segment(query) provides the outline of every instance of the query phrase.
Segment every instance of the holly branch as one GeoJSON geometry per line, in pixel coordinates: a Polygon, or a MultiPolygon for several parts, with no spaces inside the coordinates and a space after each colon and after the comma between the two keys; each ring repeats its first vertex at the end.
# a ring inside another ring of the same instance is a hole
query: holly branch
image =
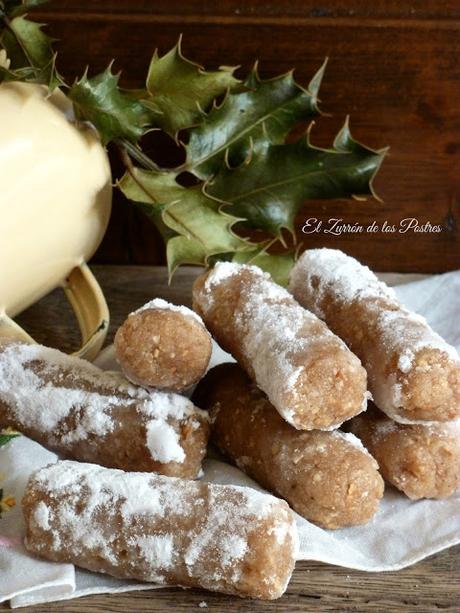
{"type": "Polygon", "coordinates": [[[117,148],[125,168],[125,174],[116,182],[123,194],[149,218],[164,238],[170,275],[184,263],[207,265],[218,259],[257,263],[284,284],[295,257],[295,217],[306,200],[374,196],[372,184],[387,149],[375,151],[352,138],[347,120],[329,149],[316,148],[311,141],[312,119],[319,115],[318,94],[326,66],[322,65],[305,88],[297,83],[292,72],[270,79],[260,79],[257,63],[244,80],[236,79],[234,68],[223,66],[214,71],[208,71],[183,56],[180,39],[175,47],[162,56],[155,50],[142,88],[127,90],[119,86],[119,74],[113,74],[111,65],[99,75],[89,76],[88,70],[72,84],[67,84],[57,69],[57,56],[43,26],[27,18],[27,11],[47,0],[0,0],[0,47],[4,49],[5,61],[0,61],[0,81],[17,80],[43,84],[50,89],[61,88],[72,102],[77,120],[88,121],[96,128],[104,145],[117,148]],[[165,131],[184,149],[185,162],[175,169],[164,169],[142,149],[143,137],[152,130],[165,131]],[[286,142],[288,136],[300,122],[311,126],[296,142],[286,142]],[[271,250],[276,244],[283,251],[274,256],[271,250]],[[195,179],[188,187],[183,179],[186,175],[195,179]],[[292,237],[290,249],[286,242],[286,232],[292,237]]]}

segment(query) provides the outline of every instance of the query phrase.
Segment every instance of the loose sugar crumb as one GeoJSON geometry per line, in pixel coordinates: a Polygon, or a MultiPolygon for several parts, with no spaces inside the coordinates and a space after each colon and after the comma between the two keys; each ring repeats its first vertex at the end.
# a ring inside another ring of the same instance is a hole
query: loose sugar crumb
{"type": "Polygon", "coordinates": [[[398,368],[401,372],[405,373],[409,372],[412,366],[414,355],[412,351],[408,350],[407,351],[399,356],[398,363],[398,368]]]}
{"type": "Polygon", "coordinates": [[[40,501],[37,506],[34,513],[33,517],[35,522],[38,527],[44,530],[49,530],[50,526],[49,522],[50,514],[48,506],[42,501],[40,501]]]}
{"type": "Polygon", "coordinates": [[[147,445],[153,458],[158,461],[164,463],[172,461],[182,463],[185,459],[185,453],[179,442],[180,438],[179,434],[168,424],[164,421],[154,419],[147,425],[147,445]]]}

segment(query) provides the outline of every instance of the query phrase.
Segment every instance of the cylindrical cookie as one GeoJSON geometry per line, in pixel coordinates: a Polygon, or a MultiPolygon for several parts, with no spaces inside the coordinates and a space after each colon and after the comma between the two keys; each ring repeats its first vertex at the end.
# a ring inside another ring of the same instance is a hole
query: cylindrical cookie
{"type": "Polygon", "coordinates": [[[325,249],[315,249],[304,252],[291,272],[289,289],[300,303],[324,319],[333,331],[346,341],[351,350],[361,359],[368,373],[369,387],[377,406],[390,417],[401,423],[420,423],[432,421],[448,421],[460,416],[460,361],[456,350],[431,329],[424,318],[408,310],[399,302],[394,291],[383,283],[366,267],[339,250],[325,249]]]}
{"type": "Polygon", "coordinates": [[[355,418],[346,424],[346,428],[360,438],[378,462],[382,474],[385,479],[412,499],[429,498],[446,498],[452,495],[460,485],[460,424],[439,424],[428,426],[400,424],[390,419],[375,407],[370,407],[366,414],[355,418]]]}
{"type": "Polygon", "coordinates": [[[155,299],[129,315],[117,332],[114,341],[117,359],[125,375],[133,382],[143,386],[180,392],[194,385],[205,373],[210,359],[212,347],[211,337],[197,313],[183,306],[177,306],[160,299],[155,299]]]}
{"type": "Polygon", "coordinates": [[[350,352],[342,340],[335,336],[322,321],[299,305],[286,290],[273,282],[269,276],[257,267],[226,262],[222,262],[196,280],[193,290],[194,307],[204,320],[208,328],[222,348],[231,353],[248,374],[267,395],[271,402],[286,421],[298,429],[332,429],[366,408],[367,397],[365,372],[358,358],[350,352]]]}
{"type": "Polygon", "coordinates": [[[210,413],[211,429],[211,439],[223,454],[262,486],[287,500],[291,507],[305,518],[325,528],[334,528],[367,523],[376,512],[383,493],[383,481],[378,472],[377,464],[355,436],[341,432],[299,431],[289,425],[272,406],[266,397],[248,377],[237,364],[220,364],[211,370],[199,384],[193,397],[194,401],[210,413]]]}
{"type": "Polygon", "coordinates": [[[154,471],[167,475],[194,478],[198,476],[206,449],[209,430],[206,414],[194,406],[187,398],[174,394],[156,391],[150,393],[128,383],[119,373],[105,372],[88,362],[47,347],[4,340],[0,345],[0,428],[11,426],[50,449],[67,457],[127,470],[154,471]]]}
{"type": "Polygon", "coordinates": [[[200,587],[211,590],[263,599],[273,599],[282,596],[293,571],[298,545],[294,516],[285,502],[250,488],[184,480],[143,473],[128,473],[75,462],[59,462],[37,471],[30,479],[22,502],[26,525],[25,545],[28,550],[52,561],[73,563],[87,569],[119,577],[187,587],[200,587]]]}

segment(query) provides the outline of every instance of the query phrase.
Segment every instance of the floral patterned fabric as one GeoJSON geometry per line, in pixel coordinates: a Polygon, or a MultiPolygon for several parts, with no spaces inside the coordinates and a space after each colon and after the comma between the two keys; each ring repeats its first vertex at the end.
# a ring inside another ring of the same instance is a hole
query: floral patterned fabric
{"type": "MultiPolygon", "coordinates": [[[[1,486],[5,478],[0,471],[0,520],[3,513],[7,512],[15,506],[16,506],[16,500],[14,496],[4,491],[1,486]]],[[[13,439],[19,436],[19,433],[10,428],[0,431],[0,447],[4,446],[13,439]]],[[[0,545],[1,547],[1,540],[0,545]]]]}

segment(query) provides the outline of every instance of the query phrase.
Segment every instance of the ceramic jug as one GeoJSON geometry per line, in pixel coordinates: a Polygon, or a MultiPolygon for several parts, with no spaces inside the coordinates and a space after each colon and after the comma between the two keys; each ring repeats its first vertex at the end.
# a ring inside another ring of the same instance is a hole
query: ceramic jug
{"type": "Polygon", "coordinates": [[[50,95],[46,87],[32,84],[7,82],[0,84],[0,336],[13,336],[33,340],[11,319],[57,286],[62,286],[76,314],[82,334],[82,347],[76,354],[89,359],[94,358],[103,343],[108,327],[108,309],[100,287],[86,264],[101,241],[109,221],[112,193],[110,168],[107,155],[92,127],[79,124],[72,120],[71,104],[59,89],[50,95]]]}

